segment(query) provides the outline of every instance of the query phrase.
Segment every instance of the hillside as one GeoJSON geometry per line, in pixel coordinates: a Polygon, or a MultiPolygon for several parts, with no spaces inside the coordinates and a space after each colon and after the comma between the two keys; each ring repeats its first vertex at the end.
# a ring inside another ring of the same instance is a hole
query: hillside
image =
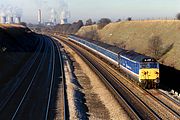
{"type": "Polygon", "coordinates": [[[162,41],[162,51],[167,51],[160,57],[159,62],[160,62],[168,66],[174,67],[179,70],[180,70],[180,62],[179,57],[180,59],[180,53],[178,52],[180,49],[180,21],[174,20],[154,20],[152,21],[126,21],[114,23],[111,23],[106,26],[102,29],[101,30],[97,30],[97,26],[95,25],[82,27],[76,34],[83,37],[87,37],[93,39],[97,39],[107,43],[110,44],[122,47],[128,50],[133,50],[140,53],[152,56],[152,55],[149,49],[149,39],[150,39],[154,36],[159,36],[162,41]]]}

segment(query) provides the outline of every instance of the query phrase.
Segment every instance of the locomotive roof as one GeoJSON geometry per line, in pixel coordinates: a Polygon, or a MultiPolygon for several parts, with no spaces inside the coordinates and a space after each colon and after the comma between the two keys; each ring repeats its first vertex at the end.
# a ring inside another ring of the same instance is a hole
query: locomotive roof
{"type": "MultiPolygon", "coordinates": [[[[141,62],[145,59],[151,59],[153,58],[145,55],[143,55],[142,54],[132,51],[131,49],[131,51],[120,48],[116,46],[110,45],[106,43],[104,43],[100,41],[93,40],[87,39],[83,39],[86,40],[97,45],[107,49],[117,54],[119,54],[129,59],[134,61],[141,62]]],[[[153,60],[155,61],[154,58],[153,60]]]]}

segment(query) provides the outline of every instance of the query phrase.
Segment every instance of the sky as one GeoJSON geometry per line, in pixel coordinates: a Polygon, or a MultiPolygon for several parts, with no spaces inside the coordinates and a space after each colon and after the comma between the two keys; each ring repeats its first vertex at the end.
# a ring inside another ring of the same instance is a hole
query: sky
{"type": "Polygon", "coordinates": [[[84,20],[84,21],[90,18],[94,20],[95,21],[99,20],[101,18],[109,18],[115,21],[119,19],[126,19],[127,17],[131,17],[134,19],[161,18],[174,18],[179,11],[180,13],[180,0],[0,0],[0,7],[5,6],[11,6],[20,8],[23,10],[22,15],[22,20],[29,23],[37,23],[37,13],[38,9],[42,9],[43,21],[47,21],[50,19],[51,13],[51,8],[55,9],[57,13],[57,17],[60,18],[59,16],[65,1],[68,3],[68,8],[70,12],[70,16],[69,21],[71,22],[76,21],[80,19],[84,20]]]}

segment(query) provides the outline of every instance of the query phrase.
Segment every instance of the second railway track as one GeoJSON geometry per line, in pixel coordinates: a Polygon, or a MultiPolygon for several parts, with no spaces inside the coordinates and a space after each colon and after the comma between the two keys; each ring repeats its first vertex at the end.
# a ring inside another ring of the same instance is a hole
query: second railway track
{"type": "MultiPolygon", "coordinates": [[[[116,78],[109,73],[104,67],[97,63],[100,63],[95,59],[89,58],[93,56],[91,56],[84,51],[83,49],[79,50],[80,48],[77,49],[71,45],[71,48],[77,52],[89,65],[100,77],[101,78],[103,79],[105,84],[111,91],[120,103],[122,103],[126,111],[128,111],[129,115],[133,119],[159,119],[159,117],[150,109],[148,109],[146,105],[144,105],[142,101],[138,99],[137,98],[127,87],[122,84],[117,84],[117,78],[116,78]],[[135,104],[132,104],[133,103],[135,104]]],[[[69,45],[71,44],[65,43],[69,45]]]]}
{"type": "MultiPolygon", "coordinates": [[[[11,95],[8,96],[8,101],[7,99],[1,102],[2,105],[0,113],[0,119],[4,120],[8,119],[9,120],[14,120],[19,119],[17,120],[32,119],[41,119],[45,120],[54,119],[54,118],[56,114],[56,110],[57,94],[59,89],[59,85],[63,87],[62,95],[60,96],[64,96],[65,90],[64,83],[63,63],[62,56],[59,50],[59,49],[58,45],[53,42],[51,38],[47,36],[39,35],[39,36],[42,40],[42,50],[39,52],[36,51],[35,54],[30,61],[31,64],[27,64],[27,65],[22,71],[23,75],[13,78],[18,82],[14,85],[18,85],[11,95]]],[[[64,111],[60,111],[63,113],[61,118],[67,119],[64,113],[64,111]]],[[[12,89],[12,86],[9,86],[10,89],[12,89]]],[[[41,49],[40,45],[38,49],[41,49]]],[[[65,100],[64,98],[63,101],[65,100]]]]}

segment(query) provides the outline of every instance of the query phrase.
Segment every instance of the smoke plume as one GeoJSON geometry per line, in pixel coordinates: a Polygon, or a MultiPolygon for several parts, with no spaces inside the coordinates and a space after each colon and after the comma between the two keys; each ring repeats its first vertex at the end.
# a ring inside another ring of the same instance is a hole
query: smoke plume
{"type": "Polygon", "coordinates": [[[15,6],[7,5],[0,5],[0,16],[4,16],[17,17],[21,17],[23,12],[21,8],[15,6]]]}

